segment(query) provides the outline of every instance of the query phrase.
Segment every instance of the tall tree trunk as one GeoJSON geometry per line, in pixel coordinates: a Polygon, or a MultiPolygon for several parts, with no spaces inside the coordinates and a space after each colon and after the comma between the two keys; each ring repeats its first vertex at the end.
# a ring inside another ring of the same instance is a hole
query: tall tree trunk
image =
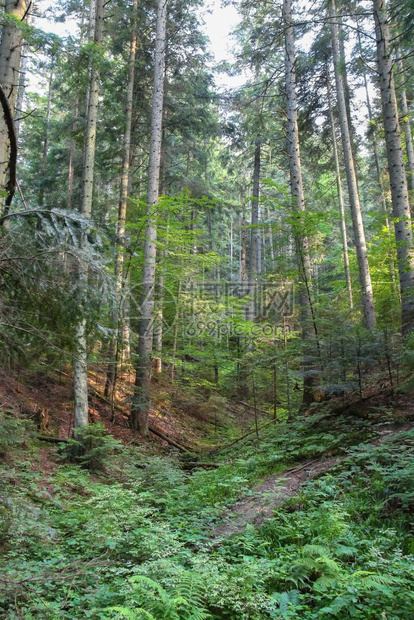
{"type": "Polygon", "coordinates": [[[253,321],[257,314],[257,309],[255,306],[256,292],[258,281],[258,277],[261,270],[261,244],[259,224],[259,217],[260,209],[259,205],[260,197],[260,182],[261,160],[261,143],[259,135],[255,143],[253,175],[253,184],[251,200],[251,223],[252,227],[250,233],[249,287],[249,291],[251,298],[249,302],[246,316],[247,320],[253,321]]]}
{"type": "Polygon", "coordinates": [[[356,151],[354,137],[354,128],[352,120],[351,107],[351,93],[349,85],[346,67],[345,37],[343,25],[343,19],[341,15],[337,15],[338,31],[339,51],[340,73],[341,73],[345,99],[346,112],[347,116],[349,133],[354,161],[356,160],[356,151]]]}
{"type": "MultiPolygon", "coordinates": [[[[87,372],[87,354],[86,311],[85,305],[87,293],[88,279],[88,264],[86,256],[89,244],[86,231],[80,233],[80,249],[84,256],[79,260],[78,273],[79,301],[83,315],[76,327],[76,351],[74,365],[74,427],[77,428],[88,424],[88,395],[87,372]]],[[[96,136],[99,95],[99,68],[95,65],[90,68],[90,80],[87,99],[88,105],[87,110],[82,187],[82,195],[80,211],[85,218],[90,219],[92,211],[96,136]]],[[[97,0],[96,4],[91,2],[91,11],[94,11],[94,34],[93,41],[98,48],[102,43],[104,18],[104,0],[97,0]]]]}
{"type": "MultiPolygon", "coordinates": [[[[0,83],[7,98],[12,115],[14,114],[19,82],[20,68],[23,39],[23,31],[19,27],[16,22],[23,22],[27,17],[27,13],[29,6],[27,0],[5,0],[5,14],[8,18],[3,26],[0,47],[0,83]]],[[[5,189],[9,154],[9,137],[7,128],[2,114],[0,114],[0,189],[5,189]]],[[[4,198],[0,198],[0,216],[3,209],[4,198]]]]}
{"type": "MultiPolygon", "coordinates": [[[[414,201],[414,151],[410,119],[410,113],[408,104],[407,93],[405,87],[401,87],[400,94],[400,107],[405,139],[405,150],[407,159],[408,187],[412,194],[411,201],[412,205],[414,201]]],[[[402,81],[404,82],[404,68],[402,59],[399,59],[398,66],[402,81]]]]}
{"type": "Polygon", "coordinates": [[[271,220],[271,214],[269,206],[267,206],[267,210],[268,230],[268,238],[269,240],[270,254],[271,261],[272,265],[275,259],[274,243],[273,236],[273,230],[271,220]]]}
{"type": "Polygon", "coordinates": [[[159,187],[162,133],[165,61],[167,9],[167,0],[158,0],[154,77],[154,87],[151,118],[151,130],[148,177],[147,205],[147,222],[144,255],[141,313],[139,328],[139,334],[134,395],[131,411],[131,426],[143,436],[148,435],[148,420],[150,401],[151,359],[153,344],[154,299],[156,261],[156,248],[157,226],[156,207],[159,197],[159,187]]]}
{"type": "MultiPolygon", "coordinates": [[[[372,147],[376,172],[377,173],[378,185],[380,189],[380,196],[383,209],[383,212],[387,219],[387,227],[389,227],[388,216],[389,215],[387,205],[383,184],[380,165],[378,150],[377,137],[375,129],[373,126],[374,122],[368,84],[367,74],[365,68],[362,69],[363,73],[365,96],[368,113],[368,117],[369,123],[372,129],[371,137],[372,147]]],[[[362,59],[362,50],[361,35],[358,30],[358,42],[359,52],[362,59]]]]}
{"type": "MultiPolygon", "coordinates": [[[[27,69],[29,53],[29,46],[27,43],[23,43],[22,48],[21,55],[19,79],[18,89],[15,106],[16,117],[15,121],[16,139],[18,140],[21,127],[24,102],[24,97],[26,89],[26,85],[27,69]]],[[[28,25],[31,21],[31,15],[29,12],[25,20],[28,25]]],[[[31,11],[33,11],[33,2],[31,6],[31,11]]]]}
{"type": "Polygon", "coordinates": [[[253,187],[251,199],[251,223],[252,227],[251,234],[250,259],[250,271],[254,281],[261,272],[261,249],[259,224],[260,218],[260,184],[261,162],[261,141],[259,136],[256,139],[254,155],[253,182],[253,187]]]}
{"type": "Polygon", "coordinates": [[[311,273],[308,240],[302,230],[302,215],[305,211],[305,202],[300,153],[300,147],[297,112],[296,77],[296,60],[294,34],[292,16],[291,0],[283,0],[283,19],[285,26],[285,78],[288,151],[290,167],[290,180],[292,203],[293,209],[297,216],[297,224],[294,231],[296,253],[299,275],[299,296],[304,354],[303,362],[304,382],[302,405],[306,406],[314,401],[314,390],[319,381],[318,373],[315,367],[315,351],[318,345],[317,340],[317,330],[315,317],[313,312],[310,273],[311,273]]]}
{"type": "MultiPolygon", "coordinates": [[[[157,282],[156,286],[157,290],[157,308],[155,314],[154,339],[154,345],[156,354],[154,358],[154,369],[156,374],[162,374],[162,368],[163,332],[164,314],[163,310],[165,291],[164,292],[165,280],[165,276],[163,260],[168,256],[168,251],[165,249],[157,262],[157,267],[156,272],[157,282]]],[[[167,156],[166,149],[167,140],[168,136],[167,127],[168,110],[164,105],[163,114],[162,143],[161,151],[160,174],[160,196],[166,195],[167,156]]],[[[165,64],[164,87],[164,98],[167,91],[167,63],[165,64]]],[[[167,224],[167,239],[168,237],[168,226],[167,224]]]]}
{"type": "Polygon", "coordinates": [[[338,200],[340,212],[340,224],[343,249],[343,257],[345,278],[348,298],[349,308],[353,309],[353,302],[352,285],[349,262],[348,249],[347,226],[346,228],[345,206],[342,185],[336,134],[330,86],[330,77],[329,70],[327,67],[327,91],[332,140],[337,188],[338,200]]]}
{"type": "Polygon", "coordinates": [[[243,179],[241,200],[242,206],[241,227],[240,236],[241,234],[240,245],[240,281],[245,282],[247,275],[247,234],[246,207],[246,177],[244,174],[243,179]]]}
{"type": "Polygon", "coordinates": [[[131,141],[133,110],[133,101],[136,53],[138,37],[137,28],[137,14],[138,0],[133,0],[132,13],[132,27],[128,65],[129,70],[126,99],[125,116],[125,126],[123,144],[123,159],[120,186],[120,196],[118,210],[115,267],[115,294],[112,318],[113,334],[111,338],[109,349],[109,361],[104,394],[112,400],[117,376],[117,367],[119,360],[119,351],[120,329],[123,313],[123,306],[124,272],[125,230],[128,200],[128,195],[130,171],[131,141]]]}
{"type": "Polygon", "coordinates": [[[47,166],[47,159],[49,144],[49,138],[50,122],[52,98],[53,67],[50,71],[48,85],[48,94],[46,116],[45,123],[45,127],[42,151],[42,156],[40,170],[40,185],[38,198],[38,202],[41,207],[44,203],[45,183],[46,172],[47,166]]]}
{"type": "MultiPolygon", "coordinates": [[[[392,235],[389,218],[390,212],[390,204],[388,203],[381,171],[379,151],[374,117],[372,109],[366,70],[363,70],[365,97],[367,106],[369,123],[373,129],[371,134],[372,148],[380,195],[383,213],[388,236],[392,235]]],[[[389,270],[393,293],[396,299],[400,299],[400,294],[396,277],[395,260],[394,251],[389,252],[389,270]]],[[[359,50],[362,58],[362,48],[360,32],[358,30],[358,40],[359,50]]]]}
{"type": "Polygon", "coordinates": [[[339,35],[335,2],[331,0],[330,7],[332,46],[337,94],[342,143],[353,226],[354,240],[356,248],[362,294],[362,301],[365,326],[369,329],[375,329],[376,321],[372,285],[368,260],[366,242],[358,189],[355,165],[352,149],[352,143],[347,111],[344,84],[342,76],[339,41],[339,35]]]}
{"type": "Polygon", "coordinates": [[[401,296],[401,313],[402,333],[406,334],[414,329],[414,266],[413,239],[407,183],[404,162],[393,71],[393,64],[390,54],[390,42],[389,25],[387,17],[385,0],[373,0],[374,15],[377,46],[377,60],[380,84],[381,99],[391,191],[400,284],[401,296]]]}
{"type": "MultiPolygon", "coordinates": [[[[77,94],[74,106],[72,129],[71,128],[73,135],[70,136],[68,153],[69,157],[68,166],[67,189],[66,202],[66,207],[68,210],[72,209],[73,193],[75,174],[76,141],[74,135],[78,124],[79,108],[79,96],[77,94]]],[[[79,47],[82,47],[84,41],[85,29],[85,3],[83,3],[81,14],[80,32],[79,43],[79,47]]],[[[90,40],[94,37],[94,32],[89,32],[90,40]]],[[[90,7],[90,18],[92,14],[92,7],[90,7]]]]}
{"type": "MultiPolygon", "coordinates": [[[[69,156],[68,169],[67,188],[67,192],[66,207],[69,211],[72,207],[73,192],[75,173],[75,165],[76,143],[74,137],[71,137],[69,144],[69,156]]],[[[74,120],[72,124],[72,130],[74,133],[76,126],[76,120],[78,116],[79,112],[79,104],[77,100],[76,102],[74,113],[74,120]]]]}

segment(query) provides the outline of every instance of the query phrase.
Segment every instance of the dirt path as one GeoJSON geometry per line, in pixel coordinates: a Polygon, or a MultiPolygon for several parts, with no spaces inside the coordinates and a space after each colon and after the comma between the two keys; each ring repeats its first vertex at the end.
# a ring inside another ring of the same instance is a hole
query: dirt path
{"type": "Polygon", "coordinates": [[[241,533],[247,524],[259,525],[272,516],[273,511],[289,498],[297,494],[298,490],[304,483],[325,472],[344,459],[344,455],[319,461],[317,460],[309,461],[296,467],[269,477],[260,485],[253,490],[253,494],[241,499],[229,509],[222,523],[213,529],[213,535],[219,537],[229,536],[235,533],[241,533]]]}
{"type": "MultiPolygon", "coordinates": [[[[212,530],[212,537],[226,537],[236,533],[241,533],[247,524],[259,525],[272,516],[273,511],[289,498],[295,496],[302,485],[327,471],[345,459],[347,455],[312,460],[269,477],[261,484],[253,489],[253,493],[246,497],[242,498],[231,507],[223,517],[223,521],[212,530]]],[[[370,445],[378,445],[388,437],[413,428],[413,423],[397,428],[391,428],[383,431],[380,437],[370,445]]]]}

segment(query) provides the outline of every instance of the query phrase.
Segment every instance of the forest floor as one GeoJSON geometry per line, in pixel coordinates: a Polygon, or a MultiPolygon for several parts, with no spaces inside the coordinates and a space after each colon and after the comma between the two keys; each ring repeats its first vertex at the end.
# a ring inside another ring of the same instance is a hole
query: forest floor
{"type": "Polygon", "coordinates": [[[106,453],[100,468],[89,469],[63,453],[68,444],[47,443],[39,438],[66,438],[71,432],[72,397],[70,375],[51,373],[0,373],[0,418],[17,438],[0,453],[0,617],[7,619],[61,620],[166,617],[167,610],[174,609],[175,617],[241,620],[345,618],[343,610],[352,607],[354,618],[382,618],[411,620],[414,603],[413,542],[410,523],[414,499],[414,412],[413,393],[394,390],[375,377],[363,393],[319,403],[306,415],[273,423],[270,416],[260,411],[259,432],[255,433],[253,409],[230,398],[219,400],[227,409],[224,421],[207,407],[208,395],[168,385],[168,376],[155,382],[150,424],[168,437],[168,442],[153,434],[145,443],[129,430],[127,414],[131,385],[127,378],[119,385],[115,420],[111,406],[103,397],[104,373],[97,368],[90,374],[91,420],[102,423],[120,443],[106,453]],[[170,445],[171,439],[191,451],[185,454],[170,445]]]}
{"type": "MultiPolygon", "coordinates": [[[[258,527],[273,516],[275,510],[290,498],[298,494],[303,486],[310,481],[323,475],[345,459],[346,455],[332,457],[323,457],[319,459],[313,459],[284,471],[268,477],[259,485],[255,487],[245,496],[240,499],[222,515],[223,522],[213,528],[211,535],[215,537],[224,537],[242,533],[247,525],[258,527]]],[[[410,423],[396,427],[392,426],[381,433],[381,438],[367,445],[378,446],[386,439],[404,431],[414,429],[414,423],[410,423]]],[[[412,415],[412,410],[406,413],[412,415]]]]}
{"type": "MultiPolygon", "coordinates": [[[[149,418],[151,432],[149,441],[143,440],[128,427],[128,418],[134,379],[132,370],[122,369],[113,403],[104,397],[105,369],[98,366],[91,367],[89,374],[90,407],[89,412],[90,422],[101,422],[114,437],[126,444],[136,444],[163,453],[178,446],[182,451],[209,455],[215,448],[222,449],[238,437],[242,437],[251,429],[255,419],[253,406],[233,398],[223,399],[219,406],[223,408],[223,414],[218,416],[215,408],[208,408],[209,396],[191,389],[183,382],[177,381],[172,385],[167,372],[152,381],[153,404],[149,418]]],[[[41,433],[47,436],[64,439],[71,435],[73,423],[73,398],[72,379],[69,372],[54,372],[50,369],[33,372],[25,371],[16,372],[0,370],[0,409],[27,417],[35,422],[41,433]]],[[[363,416],[371,410],[384,411],[392,408],[394,417],[404,417],[411,404],[404,395],[396,396],[386,380],[382,377],[367,384],[362,399],[356,393],[319,403],[308,413],[313,414],[326,410],[339,414],[363,416]]],[[[259,409],[259,426],[270,419],[270,415],[259,409]]]]}
{"type": "MultiPolygon", "coordinates": [[[[103,368],[96,367],[90,369],[89,376],[90,407],[89,412],[90,422],[101,422],[114,437],[126,444],[131,443],[138,444],[147,449],[149,445],[154,449],[167,450],[176,444],[189,451],[211,447],[220,434],[217,430],[217,423],[209,413],[201,410],[200,406],[205,399],[201,397],[195,398],[176,385],[172,386],[168,376],[162,376],[153,381],[153,405],[150,411],[149,421],[152,429],[150,440],[143,440],[128,427],[128,417],[133,385],[133,374],[125,370],[119,381],[114,404],[104,397],[105,375],[103,368]],[[165,439],[155,433],[161,433],[165,439]]],[[[41,433],[47,436],[64,439],[71,435],[73,423],[73,393],[71,376],[65,372],[38,371],[34,372],[22,371],[18,373],[0,370],[0,409],[22,415],[34,421],[41,433]]],[[[245,407],[235,405],[232,411],[227,412],[227,418],[235,427],[243,429],[251,422],[252,415],[245,407]]]]}

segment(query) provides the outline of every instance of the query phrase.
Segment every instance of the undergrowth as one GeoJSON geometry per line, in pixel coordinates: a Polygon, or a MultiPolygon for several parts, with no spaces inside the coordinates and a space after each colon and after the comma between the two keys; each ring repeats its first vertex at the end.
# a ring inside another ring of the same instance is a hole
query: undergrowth
{"type": "Polygon", "coordinates": [[[411,517],[414,507],[414,431],[404,431],[378,445],[367,444],[348,449],[347,458],[327,475],[306,485],[299,495],[286,501],[258,531],[249,525],[242,534],[218,541],[211,537],[212,526],[219,521],[222,510],[252,486],[253,482],[294,462],[324,454],[341,453],[360,438],[369,439],[373,420],[355,420],[351,430],[349,420],[321,415],[274,427],[258,442],[253,440],[216,457],[226,462],[217,469],[186,474],[177,459],[143,455],[138,448],[125,448],[106,458],[101,472],[89,472],[76,463],[60,464],[52,447],[47,468],[35,443],[17,446],[1,465],[0,592],[0,617],[8,619],[147,618],[178,620],[226,619],[235,620],[344,618],[412,620],[414,605],[413,543],[411,517]]]}

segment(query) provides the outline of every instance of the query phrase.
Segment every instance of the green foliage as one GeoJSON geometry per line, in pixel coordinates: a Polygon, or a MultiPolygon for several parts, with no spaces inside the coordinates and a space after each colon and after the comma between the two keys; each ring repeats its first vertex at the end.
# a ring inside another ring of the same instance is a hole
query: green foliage
{"type": "Polygon", "coordinates": [[[122,444],[114,439],[112,435],[108,434],[104,425],[100,423],[92,424],[76,429],[74,437],[68,438],[66,443],[61,447],[61,458],[79,464],[84,468],[98,470],[104,468],[108,459],[116,449],[121,449],[122,444]]]}
{"type": "Polygon", "coordinates": [[[4,457],[9,451],[16,447],[21,445],[27,435],[33,432],[33,426],[29,421],[16,418],[12,412],[0,411],[0,457],[4,457]]]}
{"type": "Polygon", "coordinates": [[[220,460],[232,459],[215,470],[183,474],[176,459],[146,456],[134,448],[124,449],[120,458],[115,455],[103,476],[73,465],[57,465],[49,472],[35,467],[28,459],[17,461],[18,452],[10,452],[15,465],[1,472],[2,512],[0,577],[5,585],[0,594],[0,615],[8,620],[15,620],[16,606],[23,618],[120,618],[262,620],[269,618],[290,618],[308,620],[351,617],[376,620],[383,613],[402,620],[411,620],[414,601],[411,519],[414,493],[414,431],[404,431],[377,445],[363,445],[350,450],[345,460],[327,475],[304,486],[296,496],[287,500],[259,530],[249,525],[243,533],[217,540],[211,537],[211,528],[221,519],[224,506],[246,493],[255,480],[295,462],[335,449],[343,453],[343,446],[358,443],[368,430],[366,421],[355,418],[352,430],[350,418],[319,415],[267,428],[267,435],[229,450],[220,460]]]}
{"type": "Polygon", "coordinates": [[[202,583],[200,575],[182,572],[179,576],[178,583],[171,585],[167,590],[159,583],[144,575],[133,576],[129,581],[130,587],[127,599],[129,605],[134,604],[133,609],[127,608],[111,608],[126,615],[124,617],[136,619],[143,617],[162,620],[206,620],[213,617],[204,609],[203,603],[206,593],[206,585],[202,583]]]}

